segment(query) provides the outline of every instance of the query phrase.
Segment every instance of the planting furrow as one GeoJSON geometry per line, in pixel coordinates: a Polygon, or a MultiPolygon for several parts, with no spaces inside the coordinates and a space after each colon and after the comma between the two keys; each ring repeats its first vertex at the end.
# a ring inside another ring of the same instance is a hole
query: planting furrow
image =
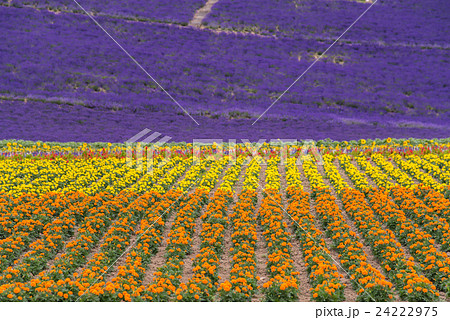
{"type": "MultiPolygon", "coordinates": [[[[155,273],[158,269],[164,265],[165,261],[164,255],[165,255],[168,242],[163,240],[167,240],[171,228],[167,228],[164,226],[172,226],[175,220],[175,216],[171,214],[166,217],[158,248],[156,252],[151,258],[149,263],[144,266],[145,272],[140,280],[141,286],[145,287],[149,285],[153,278],[155,273]]],[[[162,191],[169,187],[174,181],[168,177],[172,176],[177,178],[181,176],[180,181],[182,181],[187,177],[185,176],[191,175],[193,170],[197,172],[197,168],[190,168],[182,177],[181,174],[186,166],[182,160],[171,170],[169,172],[164,178],[159,181],[158,185],[153,186],[151,190],[158,190],[162,191]]],[[[182,200],[180,197],[180,201],[176,203],[176,207],[175,212],[183,204],[184,198],[182,200]]],[[[192,189],[187,192],[192,193],[192,189]]],[[[174,185],[174,190],[176,187],[174,185]]]]}
{"type": "MultiPolygon", "coordinates": [[[[211,214],[211,207],[214,207],[214,203],[218,201],[215,197],[215,195],[220,186],[217,182],[226,177],[227,173],[230,168],[225,168],[225,166],[228,161],[228,157],[224,157],[221,164],[220,162],[213,166],[209,174],[201,180],[199,187],[208,191],[208,205],[203,207],[198,217],[196,218],[195,223],[194,233],[192,237],[192,246],[189,253],[186,257],[183,267],[183,272],[180,286],[177,290],[177,297],[180,293],[185,301],[184,293],[185,293],[189,286],[194,287],[188,284],[189,279],[191,284],[195,283],[200,285],[202,280],[197,277],[193,278],[199,274],[195,273],[198,269],[199,259],[204,261],[200,254],[202,249],[201,247],[203,243],[201,237],[206,236],[215,231],[215,229],[210,225],[208,220],[211,214]],[[204,227],[207,228],[207,234],[203,235],[204,227]]],[[[214,287],[205,286],[205,292],[204,296],[212,298],[217,285],[217,281],[212,281],[214,287]],[[208,295],[208,291],[213,293],[208,295]]],[[[223,215],[222,208],[219,204],[216,209],[223,215]]],[[[214,265],[212,268],[217,269],[218,265],[214,265]]],[[[218,259],[216,258],[214,263],[218,263],[218,259]]],[[[230,195],[225,198],[229,199],[230,195]]]]}
{"type": "MultiPolygon", "coordinates": [[[[257,238],[255,250],[256,272],[258,276],[256,283],[257,283],[257,289],[254,296],[253,295],[252,301],[264,301],[263,284],[265,283],[270,279],[270,275],[267,269],[268,249],[264,239],[262,227],[261,227],[260,223],[256,223],[256,234],[257,238]]],[[[265,183],[266,169],[265,165],[261,167],[261,172],[259,176],[259,182],[258,187],[260,188],[256,190],[257,194],[257,201],[255,207],[255,213],[259,212],[262,202],[264,198],[263,191],[263,187],[265,183]]],[[[258,215],[255,216],[258,218],[258,215]]]]}
{"type": "Polygon", "coordinates": [[[265,296],[264,301],[294,301],[298,300],[299,283],[298,282],[298,272],[294,267],[294,262],[291,256],[291,236],[284,218],[282,198],[280,191],[281,187],[280,174],[278,168],[280,160],[277,156],[267,159],[267,168],[265,174],[264,198],[258,211],[258,221],[263,231],[263,236],[267,247],[268,255],[266,265],[266,269],[270,279],[263,284],[263,292],[265,296]]]}

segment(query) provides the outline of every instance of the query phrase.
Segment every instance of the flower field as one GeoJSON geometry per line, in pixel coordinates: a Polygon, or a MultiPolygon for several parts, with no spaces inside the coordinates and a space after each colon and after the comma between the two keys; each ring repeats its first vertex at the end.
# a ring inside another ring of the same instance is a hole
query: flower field
{"type": "Polygon", "coordinates": [[[286,146],[287,157],[283,156],[282,146],[263,144],[256,153],[250,151],[249,145],[238,144],[233,153],[218,155],[216,145],[203,145],[196,162],[191,144],[173,144],[157,148],[151,172],[135,150],[129,159],[124,144],[66,144],[2,141],[0,145],[0,301],[331,301],[448,301],[450,297],[450,143],[446,140],[397,140],[389,139],[374,141],[318,142],[316,152],[306,152],[301,143],[286,146]]]}
{"type": "Polygon", "coordinates": [[[166,317],[211,317],[212,312],[238,318],[288,318],[295,314],[305,318],[372,318],[402,316],[438,317],[449,311],[450,295],[450,128],[449,79],[450,7],[445,0],[0,0],[0,300],[3,318],[79,317],[88,306],[105,318],[132,318],[160,312],[166,317]],[[307,304],[287,303],[281,309],[251,302],[312,302],[307,304]],[[245,302],[228,304],[191,302],[245,302]],[[51,305],[53,311],[39,309],[51,305]],[[121,304],[100,302],[137,302],[121,304]]]}

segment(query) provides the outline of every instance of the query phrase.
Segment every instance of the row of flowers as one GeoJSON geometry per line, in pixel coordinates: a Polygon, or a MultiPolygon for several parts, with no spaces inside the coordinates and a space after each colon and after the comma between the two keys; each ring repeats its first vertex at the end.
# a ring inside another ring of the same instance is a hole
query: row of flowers
{"type": "Polygon", "coordinates": [[[333,164],[334,158],[335,157],[329,154],[325,154],[323,158],[323,165],[325,173],[325,174],[328,179],[332,183],[334,188],[339,196],[341,196],[342,192],[349,187],[348,183],[343,179],[335,165],[333,164]]]}
{"type": "Polygon", "coordinates": [[[370,158],[367,158],[361,155],[354,157],[358,165],[374,182],[378,187],[383,189],[388,190],[395,185],[397,185],[397,183],[391,181],[388,175],[383,172],[378,166],[375,166],[370,163],[370,158]]]}
{"type": "Polygon", "coordinates": [[[243,191],[238,195],[238,200],[229,216],[229,220],[231,228],[231,233],[232,247],[230,248],[231,262],[230,279],[220,283],[218,290],[221,301],[250,301],[258,288],[257,282],[259,278],[256,274],[256,258],[255,253],[257,242],[257,233],[256,229],[257,221],[256,209],[255,206],[257,202],[257,194],[256,190],[259,185],[259,178],[261,167],[259,158],[255,157],[248,166],[245,175],[243,185],[243,191]]]}
{"type": "Polygon", "coordinates": [[[286,182],[288,186],[294,186],[298,189],[303,190],[303,187],[301,181],[301,175],[298,169],[297,165],[297,161],[295,157],[288,157],[286,161],[285,172],[285,176],[286,182]]]}
{"type": "Polygon", "coordinates": [[[303,191],[295,185],[293,183],[286,191],[289,204],[288,205],[287,212],[292,221],[291,224],[300,243],[305,262],[309,275],[311,286],[311,299],[314,301],[328,302],[335,301],[345,301],[344,290],[344,286],[341,282],[342,275],[338,273],[338,269],[331,258],[331,254],[326,245],[322,232],[315,226],[315,218],[310,212],[309,194],[303,191]]]}
{"type": "Polygon", "coordinates": [[[393,300],[392,289],[392,283],[388,281],[382,273],[367,262],[367,256],[362,248],[363,246],[358,237],[350,228],[346,222],[336,202],[337,200],[331,193],[329,188],[319,188],[320,183],[311,183],[314,181],[319,181],[323,180],[312,160],[304,163],[305,173],[316,195],[315,204],[315,208],[322,223],[326,230],[327,236],[331,237],[333,243],[336,249],[339,253],[340,261],[343,267],[348,273],[353,281],[354,288],[357,289],[357,301],[389,301],[393,300]]]}
{"type": "Polygon", "coordinates": [[[445,154],[442,158],[437,155],[433,154],[428,154],[421,157],[415,157],[411,159],[416,162],[423,169],[437,178],[443,183],[450,185],[450,161],[445,161],[445,154]]]}
{"type": "Polygon", "coordinates": [[[258,214],[258,220],[263,230],[262,234],[265,240],[268,250],[267,272],[269,276],[269,280],[263,284],[263,291],[266,301],[294,301],[298,300],[299,285],[297,276],[298,274],[294,268],[294,262],[291,256],[291,235],[288,230],[288,226],[284,220],[284,211],[280,189],[281,176],[278,169],[280,158],[276,156],[271,158],[267,162],[264,195],[258,214]]]}
{"type": "Polygon", "coordinates": [[[436,190],[443,189],[444,185],[437,182],[427,173],[423,172],[418,164],[411,160],[408,160],[412,157],[406,157],[405,159],[401,156],[397,154],[393,154],[392,157],[393,160],[397,165],[400,168],[411,175],[412,177],[416,179],[421,183],[427,186],[429,186],[436,190]]]}
{"type": "Polygon", "coordinates": [[[391,177],[401,185],[407,187],[412,187],[414,184],[412,180],[408,175],[408,174],[401,170],[402,169],[397,168],[381,154],[373,154],[371,158],[376,164],[380,167],[391,177]]]}
{"type": "Polygon", "coordinates": [[[218,180],[220,175],[223,174],[224,167],[228,164],[229,160],[228,156],[225,156],[219,160],[213,162],[210,169],[200,180],[199,185],[198,187],[204,189],[209,194],[211,191],[215,186],[218,180]]]}
{"type": "MultiPolygon", "coordinates": [[[[12,158],[22,160],[35,159],[47,156],[52,156],[56,159],[60,158],[69,159],[84,159],[118,157],[142,158],[148,153],[148,147],[139,142],[129,144],[117,143],[82,143],[72,142],[66,143],[1,140],[0,145],[0,156],[3,160],[12,158]]],[[[447,139],[436,140],[398,139],[387,138],[382,140],[361,139],[357,141],[306,141],[302,143],[293,143],[288,145],[290,153],[298,154],[304,151],[305,147],[313,146],[323,153],[334,153],[344,150],[351,150],[365,153],[369,151],[386,154],[396,152],[402,153],[423,150],[422,154],[443,154],[443,160],[449,161],[450,157],[444,152],[449,149],[450,145],[447,139]]],[[[216,151],[218,147],[217,143],[202,145],[198,151],[194,150],[198,147],[190,143],[171,144],[171,143],[160,146],[154,146],[154,156],[159,156],[176,154],[186,158],[190,156],[195,152],[204,157],[216,151]]],[[[278,145],[271,142],[262,142],[258,151],[260,155],[270,153],[279,154],[285,150],[285,144],[278,145]]],[[[253,155],[249,148],[250,142],[234,144],[237,155],[253,155]]]]}
{"type": "Polygon", "coordinates": [[[305,175],[309,182],[311,187],[312,193],[312,198],[316,198],[318,191],[322,192],[322,190],[329,189],[329,188],[324,182],[322,175],[319,174],[316,164],[314,163],[312,159],[305,159],[305,160],[302,165],[305,175]]]}
{"type": "Polygon", "coordinates": [[[294,269],[294,263],[291,257],[291,245],[290,240],[291,236],[287,229],[287,225],[283,220],[283,211],[281,195],[277,189],[264,189],[265,196],[258,213],[258,217],[268,249],[268,254],[267,271],[270,277],[268,281],[262,285],[266,301],[294,301],[298,299],[298,295],[299,285],[297,277],[297,273],[294,269]]]}
{"type": "Polygon", "coordinates": [[[212,301],[216,293],[220,278],[218,274],[220,263],[220,259],[223,252],[223,246],[225,230],[228,226],[228,220],[226,213],[228,206],[232,200],[232,192],[218,189],[215,193],[207,207],[206,212],[200,217],[203,221],[200,236],[201,241],[200,248],[200,253],[195,256],[193,263],[193,275],[188,279],[187,283],[181,283],[175,293],[177,297],[181,296],[181,301],[212,301]]]}
{"type": "Polygon", "coordinates": [[[233,188],[237,181],[243,166],[245,159],[245,157],[241,156],[236,159],[236,163],[229,168],[227,172],[223,178],[221,183],[219,187],[219,189],[224,191],[233,192],[233,188]]]}

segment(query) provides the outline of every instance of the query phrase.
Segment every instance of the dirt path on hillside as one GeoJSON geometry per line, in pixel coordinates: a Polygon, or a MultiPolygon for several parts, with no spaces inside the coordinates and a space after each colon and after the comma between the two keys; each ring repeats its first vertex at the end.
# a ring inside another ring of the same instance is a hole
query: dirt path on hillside
{"type": "Polygon", "coordinates": [[[193,19],[190,21],[188,25],[194,27],[201,27],[203,21],[206,16],[211,12],[213,5],[217,3],[220,0],[208,0],[206,4],[195,12],[193,19]]]}

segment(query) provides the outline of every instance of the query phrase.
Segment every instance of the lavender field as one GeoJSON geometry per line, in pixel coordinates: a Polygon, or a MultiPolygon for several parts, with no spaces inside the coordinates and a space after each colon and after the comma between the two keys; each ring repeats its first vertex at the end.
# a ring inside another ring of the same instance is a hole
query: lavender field
{"type": "Polygon", "coordinates": [[[323,55],[327,48],[373,3],[345,0],[266,1],[218,0],[202,18],[200,26],[192,22],[207,0],[146,1],[35,0],[1,0],[0,5],[0,111],[0,139],[16,139],[53,141],[122,142],[145,127],[172,136],[174,141],[188,141],[194,138],[249,139],[272,138],[348,140],[366,138],[442,138],[450,136],[449,57],[449,7],[443,0],[379,1],[323,55]],[[131,56],[197,121],[198,125],[132,60],[131,56]],[[277,99],[311,64],[315,64],[281,98],[277,99]],[[79,5],[94,17],[103,30],[83,11],[79,5]],[[274,101],[273,106],[252,126],[274,101]]]}

